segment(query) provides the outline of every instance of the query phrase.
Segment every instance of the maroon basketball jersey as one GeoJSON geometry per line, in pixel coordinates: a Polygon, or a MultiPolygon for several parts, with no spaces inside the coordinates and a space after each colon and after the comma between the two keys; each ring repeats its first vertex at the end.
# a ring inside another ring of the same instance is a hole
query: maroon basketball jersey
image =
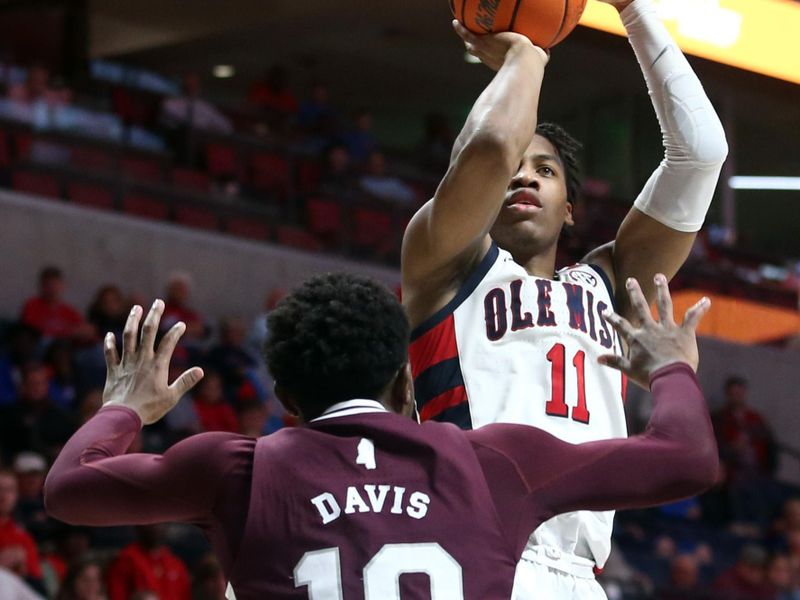
{"type": "Polygon", "coordinates": [[[510,598],[516,562],[514,543],[503,534],[481,467],[471,444],[460,430],[449,424],[430,423],[420,426],[409,419],[383,410],[370,401],[346,402],[344,412],[330,413],[302,428],[287,430],[259,439],[255,450],[250,503],[245,532],[230,578],[238,600],[261,598],[332,599],[436,599],[443,600],[510,598]],[[263,575],[256,580],[252,575],[255,568],[263,575]]]}

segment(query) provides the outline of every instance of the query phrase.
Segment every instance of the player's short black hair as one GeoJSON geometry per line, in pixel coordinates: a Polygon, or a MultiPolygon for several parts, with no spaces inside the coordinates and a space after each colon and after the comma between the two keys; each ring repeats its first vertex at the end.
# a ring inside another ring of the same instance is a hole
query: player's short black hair
{"type": "Polygon", "coordinates": [[[564,166],[567,191],[567,200],[574,205],[578,198],[582,183],[581,167],[578,154],[583,145],[559,125],[552,123],[540,123],[537,127],[536,133],[547,139],[555,148],[564,166]]]}
{"type": "Polygon", "coordinates": [[[343,273],[333,273],[311,278],[280,302],[267,318],[268,334],[264,347],[264,356],[268,367],[277,384],[292,395],[305,419],[315,418],[335,403],[355,398],[376,399],[407,361],[410,327],[404,311],[396,295],[383,285],[368,277],[343,273]]]}

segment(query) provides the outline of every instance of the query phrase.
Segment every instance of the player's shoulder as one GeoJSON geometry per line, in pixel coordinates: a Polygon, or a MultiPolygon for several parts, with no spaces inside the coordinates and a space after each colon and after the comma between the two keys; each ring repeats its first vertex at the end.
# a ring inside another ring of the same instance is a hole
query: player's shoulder
{"type": "Polygon", "coordinates": [[[578,262],[571,265],[563,267],[557,271],[558,279],[563,282],[575,284],[590,288],[604,289],[612,297],[614,296],[612,280],[604,267],[600,264],[593,262],[578,262]]]}

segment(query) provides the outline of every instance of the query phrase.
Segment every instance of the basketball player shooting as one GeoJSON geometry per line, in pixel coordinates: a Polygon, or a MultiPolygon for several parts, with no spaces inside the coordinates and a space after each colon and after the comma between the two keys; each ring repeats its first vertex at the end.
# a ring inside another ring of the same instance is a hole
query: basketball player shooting
{"type": "MultiPolygon", "coordinates": [[[[646,81],[663,135],[665,157],[645,186],[611,242],[592,251],[577,264],[556,272],[556,247],[563,228],[573,224],[572,210],[579,191],[577,142],[555,124],[537,124],[538,101],[547,55],[515,32],[478,36],[453,22],[468,51],[497,73],[475,104],[453,148],[450,166],[434,197],[414,216],[404,236],[402,263],[403,297],[413,328],[410,352],[420,418],[452,422],[467,430],[498,422],[534,425],[572,443],[627,436],[623,404],[625,379],[597,364],[601,354],[624,355],[624,344],[599,316],[611,306],[632,321],[638,317],[624,290],[629,277],[641,281],[646,301],[653,301],[657,272],[671,279],[686,259],[707,212],[728,149],[722,126],[698,79],[656,15],[650,0],[604,0],[618,9],[646,81]]],[[[531,599],[606,598],[594,576],[609,556],[613,513],[582,513],[559,516],[532,534],[517,575],[515,597],[531,599]]]]}
{"type": "Polygon", "coordinates": [[[144,321],[140,338],[141,307],[133,307],[124,331],[122,357],[117,355],[113,333],[105,338],[107,373],[103,407],[66,444],[45,480],[45,503],[50,514],[64,522],[86,525],[139,524],[176,521],[198,524],[210,539],[237,600],[287,599],[342,600],[374,599],[507,600],[510,596],[515,569],[531,530],[554,513],[581,508],[640,507],[693,495],[714,484],[718,466],[717,452],[706,404],[694,373],[698,361],[695,330],[709,303],[705,299],[688,311],[682,326],[674,324],[666,282],[659,286],[660,324],[653,320],[637,283],[629,284],[640,327],[613,313],[607,319],[631,345],[629,359],[615,359],[617,367],[653,389],[654,408],[647,432],[636,438],[572,445],[527,425],[493,425],[468,433],[448,424],[414,422],[413,389],[407,354],[410,324],[393,292],[369,279],[348,275],[329,275],[309,280],[270,313],[265,355],[277,382],[277,396],[304,425],[257,439],[221,432],[192,436],[160,455],[126,453],[143,424],[157,422],[203,374],[193,367],[168,386],[169,360],[186,326],[178,322],[155,348],[155,337],[165,305],[157,300],[144,321]]]}

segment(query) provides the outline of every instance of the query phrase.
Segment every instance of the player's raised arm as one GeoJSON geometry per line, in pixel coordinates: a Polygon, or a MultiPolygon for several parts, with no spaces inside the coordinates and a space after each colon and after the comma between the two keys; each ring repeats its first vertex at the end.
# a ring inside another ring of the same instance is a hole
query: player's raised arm
{"type": "Polygon", "coordinates": [[[600,362],[624,372],[635,381],[650,386],[654,400],[653,413],[645,433],[628,439],[615,439],[575,445],[565,442],[536,429],[509,425],[491,425],[469,433],[473,442],[477,444],[479,456],[488,457],[487,479],[497,478],[496,473],[517,473],[521,481],[490,481],[496,501],[501,504],[499,512],[525,515],[519,529],[519,544],[523,544],[532,524],[560,513],[583,509],[598,510],[646,507],[701,493],[717,480],[718,454],[706,403],[694,373],[698,360],[695,329],[710,303],[705,298],[688,311],[683,325],[674,324],[666,277],[657,275],[659,322],[654,321],[638,283],[631,279],[626,286],[641,325],[636,327],[619,315],[609,315],[608,320],[627,342],[630,349],[629,358],[607,354],[600,362]],[[499,464],[507,460],[512,463],[511,468],[499,464]]]}
{"type": "MultiPolygon", "coordinates": [[[[671,279],[683,264],[706,217],[728,149],[723,127],[699,80],[687,60],[658,17],[651,0],[601,0],[618,8],[630,42],[644,75],[662,133],[665,152],[664,159],[647,182],[621,226],[614,243],[599,249],[586,258],[586,262],[599,263],[619,284],[631,276],[639,280],[649,301],[656,295],[652,280],[654,273],[664,273],[671,279]]],[[[621,285],[617,285],[618,310],[625,316],[633,315],[621,285]]]]}
{"type": "Polygon", "coordinates": [[[164,304],[158,300],[143,323],[141,343],[137,342],[142,308],[136,305],[131,312],[124,331],[122,358],[117,357],[113,334],[108,334],[104,346],[108,370],[104,392],[104,407],[68,441],[49,472],[45,485],[45,503],[49,514],[65,522],[85,525],[126,524],[145,524],[171,520],[207,523],[236,443],[229,434],[208,434],[194,437],[174,446],[165,455],[125,454],[143,425],[158,421],[203,375],[199,368],[189,369],[170,386],[167,380],[169,359],[186,326],[179,322],[167,333],[156,352],[154,342],[164,304]]]}
{"type": "Polygon", "coordinates": [[[548,56],[525,37],[515,33],[502,33],[478,36],[471,33],[454,20],[454,26],[469,51],[498,72],[474,105],[455,143],[449,167],[433,198],[414,216],[404,236],[402,258],[404,294],[412,296],[425,289],[442,289],[443,283],[452,284],[455,276],[480,259],[489,245],[488,232],[501,207],[507,186],[535,132],[539,97],[543,75],[548,56]]]}

